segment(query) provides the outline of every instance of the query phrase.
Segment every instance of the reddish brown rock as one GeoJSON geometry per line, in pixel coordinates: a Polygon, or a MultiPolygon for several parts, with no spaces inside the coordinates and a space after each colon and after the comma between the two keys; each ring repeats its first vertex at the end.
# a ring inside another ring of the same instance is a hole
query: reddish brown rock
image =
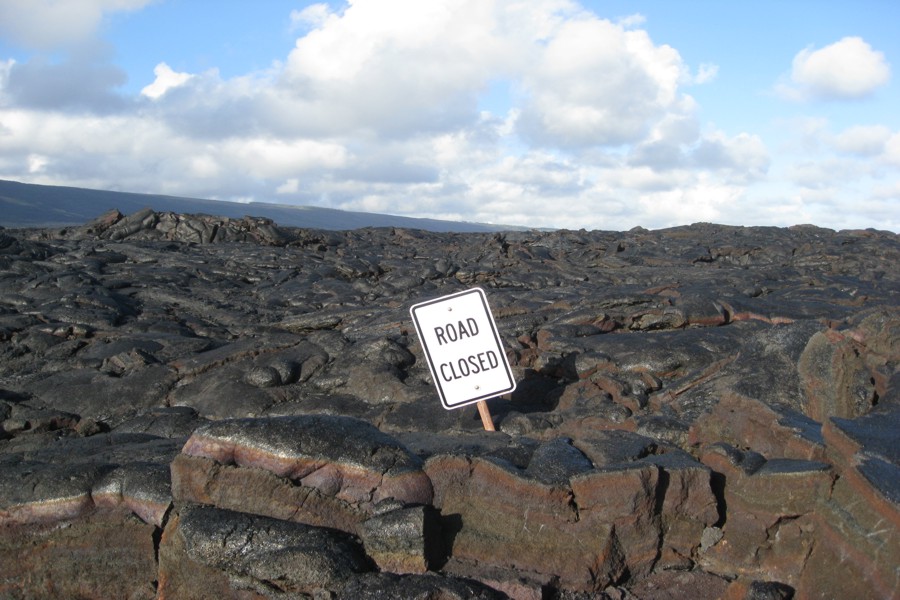
{"type": "Polygon", "coordinates": [[[815,511],[830,500],[835,473],[827,463],[794,459],[766,459],[758,453],[739,451],[725,444],[718,444],[706,449],[700,458],[721,477],[722,497],[727,513],[722,529],[723,537],[705,550],[701,557],[701,564],[711,571],[729,576],[740,575],[783,582],[794,585],[799,581],[813,546],[818,543],[815,511]]]}
{"type": "Polygon", "coordinates": [[[425,467],[435,486],[435,504],[443,514],[445,531],[450,531],[450,551],[454,559],[527,573],[535,580],[557,576],[562,587],[586,591],[600,591],[627,573],[636,579],[648,575],[655,566],[684,566],[699,548],[702,531],[718,519],[716,502],[710,488],[710,470],[685,456],[681,459],[657,457],[658,463],[639,461],[581,471],[549,482],[521,471],[502,461],[442,454],[429,459],[425,467]]]}
{"type": "MultiPolygon", "coordinates": [[[[896,598],[900,585],[900,547],[897,502],[881,496],[869,484],[845,475],[836,482],[831,500],[821,507],[815,518],[816,542],[797,582],[798,598],[862,597],[871,598],[896,598]]],[[[895,467],[893,477],[899,475],[895,467]]]]}
{"type": "Polygon", "coordinates": [[[656,497],[662,499],[661,505],[657,507],[661,520],[661,557],[655,568],[687,568],[693,566],[703,533],[707,527],[720,521],[719,507],[711,487],[711,470],[685,453],[677,450],[647,457],[640,462],[652,464],[660,468],[660,482],[656,497]]]}
{"type": "MultiPolygon", "coordinates": [[[[634,463],[626,465],[606,467],[580,475],[572,479],[573,496],[579,511],[579,518],[582,522],[581,529],[587,533],[592,529],[603,531],[610,526],[621,555],[622,565],[613,565],[622,570],[626,569],[637,578],[647,575],[656,564],[660,556],[661,517],[658,513],[658,498],[661,473],[657,467],[645,464],[634,463]]],[[[598,589],[615,582],[619,573],[612,570],[605,580],[598,581],[598,589]]]]}
{"type": "Polygon", "coordinates": [[[712,411],[699,418],[690,428],[688,441],[691,446],[695,447],[722,442],[737,447],[750,448],[766,456],[823,461],[827,458],[819,430],[821,425],[784,406],[772,406],[761,400],[726,391],[712,411]]]}
{"type": "Polygon", "coordinates": [[[358,508],[309,486],[298,485],[290,480],[261,469],[224,465],[208,458],[183,455],[176,456],[171,465],[173,497],[178,500],[210,505],[221,508],[348,531],[356,531],[358,524],[365,520],[368,514],[358,508]]]}
{"type": "Polygon", "coordinates": [[[319,415],[236,420],[211,423],[199,427],[186,443],[181,454],[172,462],[172,488],[175,499],[205,504],[355,532],[357,524],[372,514],[375,505],[382,500],[394,499],[403,504],[430,504],[432,495],[431,482],[422,470],[422,462],[395,440],[366,423],[349,418],[319,415]]]}
{"type": "MultiPolygon", "coordinates": [[[[662,571],[636,584],[631,590],[631,594],[622,597],[627,598],[633,597],[642,600],[722,600],[729,588],[729,584],[727,580],[721,577],[702,572],[680,571],[662,571]]],[[[733,600],[745,600],[741,597],[733,600]]]]}
{"type": "Polygon", "coordinates": [[[142,521],[128,511],[92,509],[72,519],[0,525],[0,598],[21,598],[105,600],[109,598],[152,599],[156,597],[157,567],[155,557],[155,540],[159,529],[142,521]]]}
{"type": "Polygon", "coordinates": [[[900,309],[893,307],[882,307],[862,312],[850,319],[850,327],[826,330],[815,335],[810,339],[798,363],[799,378],[804,392],[806,414],[823,423],[830,417],[853,418],[865,415],[891,391],[889,381],[896,370],[893,366],[900,360],[900,309]]]}
{"type": "Polygon", "coordinates": [[[588,590],[602,588],[622,573],[624,564],[610,524],[585,528],[578,525],[578,514],[572,500],[572,490],[567,486],[546,484],[519,474],[512,468],[485,459],[460,456],[442,455],[430,459],[425,466],[435,488],[435,507],[442,511],[444,530],[451,535],[449,550],[455,558],[529,572],[557,574],[566,587],[588,590]]]}
{"type": "Polygon", "coordinates": [[[805,399],[804,412],[813,419],[821,422],[832,416],[851,418],[861,416],[868,412],[877,401],[872,375],[867,369],[863,356],[864,346],[852,336],[835,330],[826,330],[813,335],[798,362],[798,372],[805,399]]]}
{"type": "Polygon", "coordinates": [[[799,588],[810,597],[833,593],[846,595],[867,594],[873,597],[891,597],[900,587],[900,538],[897,534],[900,529],[900,469],[895,438],[900,419],[900,405],[895,401],[899,390],[890,386],[884,404],[865,416],[855,419],[830,418],[823,425],[823,435],[828,447],[829,455],[839,473],[830,501],[822,506],[817,516],[820,543],[814,548],[799,588]]]}

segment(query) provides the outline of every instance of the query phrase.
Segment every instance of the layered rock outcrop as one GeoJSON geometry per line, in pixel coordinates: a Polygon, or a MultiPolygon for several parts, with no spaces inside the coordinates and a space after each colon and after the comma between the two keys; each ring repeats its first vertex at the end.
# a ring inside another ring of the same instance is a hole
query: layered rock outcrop
{"type": "Polygon", "coordinates": [[[390,228],[338,232],[280,228],[270,221],[146,212],[126,217],[114,211],[83,227],[63,230],[0,230],[0,598],[106,598],[761,598],[896,597],[900,584],[900,269],[900,238],[889,232],[729,227],[705,224],[655,231],[444,234],[390,228]],[[519,386],[512,395],[488,401],[497,431],[485,432],[473,406],[445,412],[438,401],[407,311],[412,303],[475,286],[485,288],[519,386]]]}

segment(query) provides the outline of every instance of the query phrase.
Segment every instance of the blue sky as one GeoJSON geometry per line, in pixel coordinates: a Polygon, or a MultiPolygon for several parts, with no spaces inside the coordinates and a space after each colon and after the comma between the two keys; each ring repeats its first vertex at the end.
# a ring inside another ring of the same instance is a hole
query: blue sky
{"type": "Polygon", "coordinates": [[[898,2],[787,2],[496,0],[367,0],[332,3],[218,0],[0,0],[0,179],[244,201],[274,202],[531,226],[599,229],[658,228],[705,221],[742,225],[815,224],[836,229],[872,227],[900,231],[900,92],[899,82],[898,2]]]}

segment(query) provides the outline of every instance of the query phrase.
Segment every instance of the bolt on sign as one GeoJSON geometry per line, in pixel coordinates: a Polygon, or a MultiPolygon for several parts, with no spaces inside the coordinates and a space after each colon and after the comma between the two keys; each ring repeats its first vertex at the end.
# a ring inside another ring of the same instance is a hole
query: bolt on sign
{"type": "Polygon", "coordinates": [[[443,406],[448,410],[478,402],[513,391],[516,385],[484,292],[480,287],[415,304],[409,310],[443,406]]]}

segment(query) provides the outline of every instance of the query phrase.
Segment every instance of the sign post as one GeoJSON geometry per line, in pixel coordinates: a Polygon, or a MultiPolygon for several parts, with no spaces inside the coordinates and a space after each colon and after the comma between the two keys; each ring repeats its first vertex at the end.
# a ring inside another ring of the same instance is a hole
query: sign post
{"type": "Polygon", "coordinates": [[[485,429],[493,431],[494,427],[485,399],[514,391],[516,385],[484,292],[480,287],[415,304],[409,310],[442,404],[447,411],[477,402],[485,429]]]}

